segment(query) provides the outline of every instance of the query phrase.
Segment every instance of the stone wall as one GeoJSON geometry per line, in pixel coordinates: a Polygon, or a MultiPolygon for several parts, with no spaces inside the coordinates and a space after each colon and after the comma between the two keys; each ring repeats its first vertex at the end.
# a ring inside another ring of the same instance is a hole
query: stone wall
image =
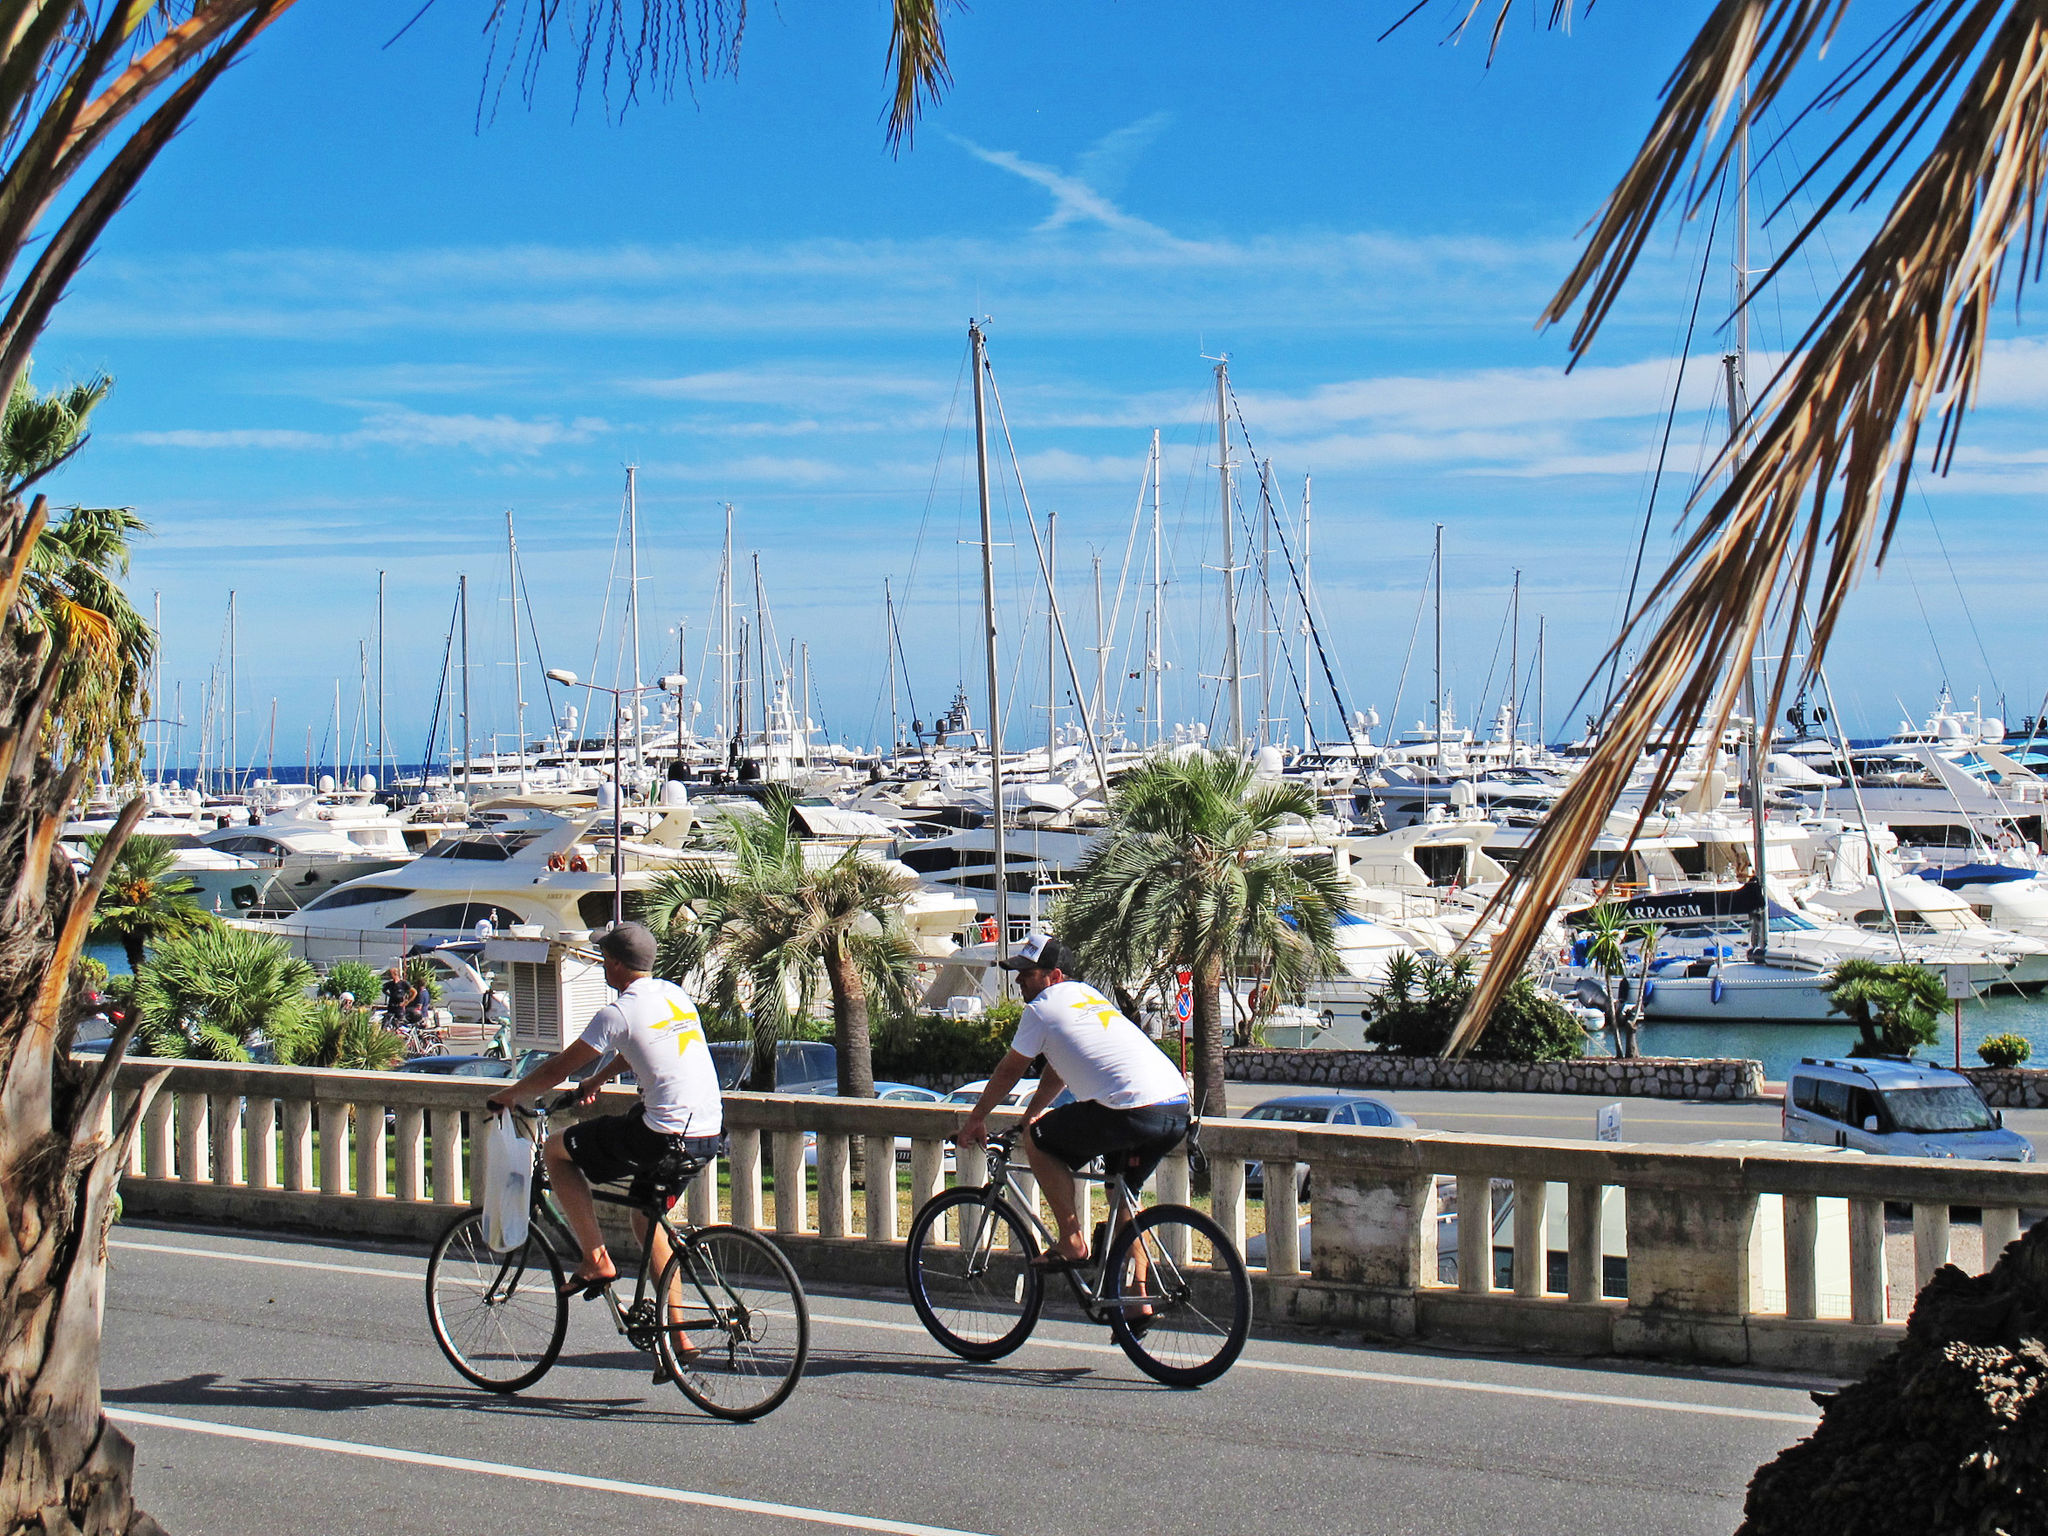
{"type": "Polygon", "coordinates": [[[1986,1102],[1993,1107],[2023,1109],[2048,1108],[2048,1069],[2030,1068],[1998,1068],[1981,1066],[1963,1068],[1962,1073],[1976,1085],[1986,1102]]]}
{"type": "Polygon", "coordinates": [[[1227,1052],[1227,1074],[1233,1080],[1335,1087],[1549,1093],[1690,1100],[1748,1101],[1763,1097],[1764,1071],[1759,1061],[1739,1059],[1641,1058],[1629,1060],[1582,1058],[1534,1064],[1389,1055],[1364,1051],[1327,1049],[1235,1049],[1227,1052]]]}

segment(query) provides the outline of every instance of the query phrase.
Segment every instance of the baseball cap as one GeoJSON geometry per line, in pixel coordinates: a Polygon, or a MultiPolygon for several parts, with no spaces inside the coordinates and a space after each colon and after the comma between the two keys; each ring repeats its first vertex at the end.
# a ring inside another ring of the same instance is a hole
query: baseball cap
{"type": "Polygon", "coordinates": [[[656,940],[648,928],[638,922],[623,922],[612,927],[597,940],[597,947],[601,954],[631,970],[643,972],[651,971],[656,957],[656,940]]]}
{"type": "Polygon", "coordinates": [[[1070,949],[1050,934],[1035,933],[1022,942],[1005,961],[1000,962],[1000,968],[1014,972],[1028,969],[1045,970],[1057,969],[1070,975],[1074,973],[1077,963],[1070,949]]]}

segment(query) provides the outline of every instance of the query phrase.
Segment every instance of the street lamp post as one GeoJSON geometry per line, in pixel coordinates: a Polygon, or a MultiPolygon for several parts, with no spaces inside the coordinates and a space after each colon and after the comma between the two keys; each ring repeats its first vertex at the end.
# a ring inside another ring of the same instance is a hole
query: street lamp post
{"type": "Polygon", "coordinates": [[[687,680],[681,673],[664,676],[653,684],[630,688],[616,688],[594,683],[581,683],[574,672],[561,669],[547,669],[546,678],[571,688],[583,686],[612,695],[614,702],[614,760],[613,789],[612,878],[613,888],[612,921],[614,927],[623,922],[622,812],[622,731],[624,700],[652,691],[668,692],[679,699],[687,680]]]}

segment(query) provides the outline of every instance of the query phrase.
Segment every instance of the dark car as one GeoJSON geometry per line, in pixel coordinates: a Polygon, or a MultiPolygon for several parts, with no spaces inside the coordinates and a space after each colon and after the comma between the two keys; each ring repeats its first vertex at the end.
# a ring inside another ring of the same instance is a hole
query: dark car
{"type": "Polygon", "coordinates": [[[407,1060],[394,1070],[409,1073],[432,1075],[508,1079],[514,1077],[514,1063],[506,1058],[492,1055],[436,1055],[417,1057],[407,1060]]]}
{"type": "MultiPolygon", "coordinates": [[[[1319,1093],[1292,1095],[1269,1100],[1246,1111],[1245,1120],[1367,1128],[1414,1128],[1416,1121],[1379,1099],[1357,1092],[1332,1091],[1319,1093]]],[[[1254,1198],[1263,1196],[1263,1165],[1254,1161],[1246,1166],[1246,1194],[1254,1198]]],[[[1305,1165],[1298,1172],[1299,1198],[1308,1199],[1309,1172],[1305,1165]]]]}
{"type": "MultiPolygon", "coordinates": [[[[778,1043],[776,1057],[775,1091],[779,1093],[836,1095],[838,1080],[836,1045],[812,1041],[785,1041],[778,1043]]],[[[750,1046],[743,1042],[714,1042],[710,1045],[722,1089],[729,1092],[740,1090],[746,1078],[750,1046]]]]}

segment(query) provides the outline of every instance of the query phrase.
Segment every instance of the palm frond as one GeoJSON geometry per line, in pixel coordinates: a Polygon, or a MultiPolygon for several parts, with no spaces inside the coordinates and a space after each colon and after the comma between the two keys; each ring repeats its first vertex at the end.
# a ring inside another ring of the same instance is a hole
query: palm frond
{"type": "MultiPolygon", "coordinates": [[[[1837,75],[1823,96],[1849,120],[1822,159],[1840,167],[1791,245],[1805,241],[1832,209],[1870,196],[1947,103],[1947,114],[1871,240],[1768,385],[1724,466],[1733,472],[1614,644],[1628,646],[1662,613],[1603,725],[1599,745],[1496,900],[1516,906],[1452,1044],[1462,1051],[1538,940],[1542,924],[1600,827],[1647,741],[1661,727],[1678,743],[1726,725],[1737,679],[1774,621],[1790,639],[1812,611],[1805,677],[1817,670],[1853,584],[1888,548],[1930,413],[1940,420],[1929,463],[1945,471],[1978,382],[1990,319],[2017,243],[2016,284],[2025,283],[2042,249],[2048,175],[2048,20],[2038,6],[1915,0],[1867,53],[1837,75]]],[[[1754,119],[1785,89],[1798,58],[1832,33],[1847,0],[1721,0],[1667,89],[1665,110],[1599,220],[1587,251],[1545,315],[1555,322],[1581,304],[1574,353],[1588,346],[1658,215],[1671,200],[1688,164],[1704,177],[1731,152],[1716,136],[1754,119]]],[[[1792,675],[1784,669],[1758,712],[1772,719],[1792,675]]],[[[1655,804],[1677,763],[1676,749],[1664,759],[1645,804],[1655,804]]]]}
{"type": "Polygon", "coordinates": [[[894,0],[888,66],[894,77],[894,93],[887,120],[887,142],[894,154],[911,143],[917,119],[929,105],[934,104],[952,84],[943,29],[943,15],[949,0],[894,0]]]}

